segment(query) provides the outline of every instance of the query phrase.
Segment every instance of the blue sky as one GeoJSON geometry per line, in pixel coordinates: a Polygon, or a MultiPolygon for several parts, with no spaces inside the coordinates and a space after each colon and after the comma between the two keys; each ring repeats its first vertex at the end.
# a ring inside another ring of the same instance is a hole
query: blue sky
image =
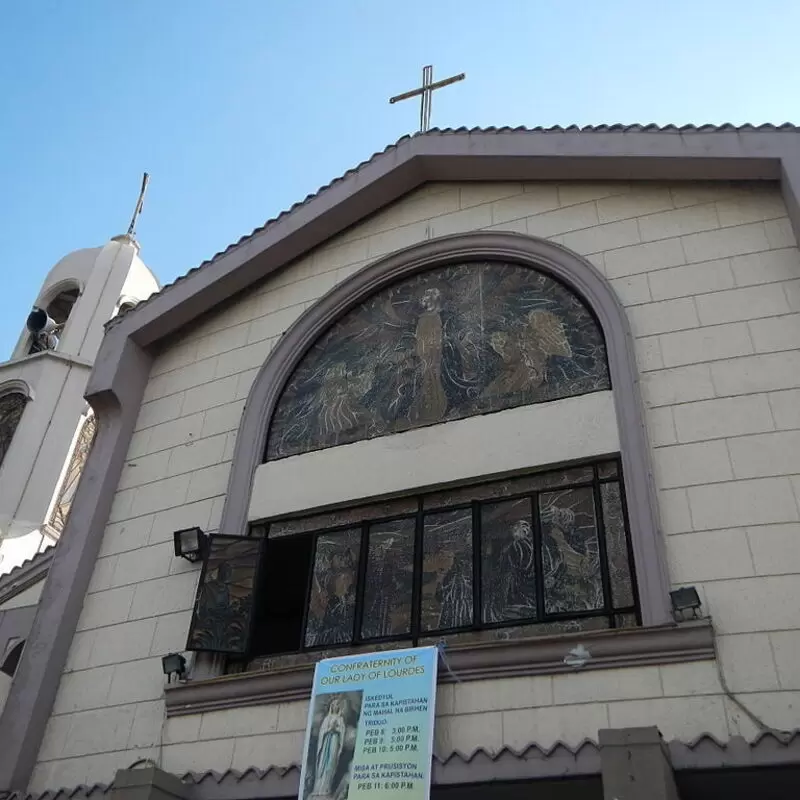
{"type": "Polygon", "coordinates": [[[672,0],[668,3],[624,0],[265,0],[5,0],[0,11],[0,258],[4,287],[0,300],[0,359],[8,356],[43,277],[59,258],[75,248],[98,245],[126,229],[144,169],[151,173],[151,184],[138,232],[144,261],[167,283],[341,173],[416,127],[419,110],[416,100],[390,106],[387,97],[418,85],[423,64],[434,63],[435,79],[465,70],[468,80],[434,94],[434,126],[587,124],[621,122],[800,122],[800,62],[796,57],[800,4],[794,0],[672,0]]]}

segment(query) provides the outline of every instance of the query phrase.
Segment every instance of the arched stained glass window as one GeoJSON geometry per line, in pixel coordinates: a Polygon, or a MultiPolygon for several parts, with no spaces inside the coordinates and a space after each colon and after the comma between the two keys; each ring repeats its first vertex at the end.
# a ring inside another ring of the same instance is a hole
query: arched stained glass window
{"type": "Polygon", "coordinates": [[[345,315],[317,340],[304,356],[284,388],[269,429],[266,458],[272,460],[443,422],[610,388],[605,346],[600,326],[580,298],[556,280],[530,267],[500,262],[460,263],[422,272],[382,290],[345,315]]]}
{"type": "Polygon", "coordinates": [[[19,392],[11,392],[0,397],[0,466],[2,464],[10,446],[28,399],[25,395],[19,392]]]}
{"type": "Polygon", "coordinates": [[[81,474],[92,445],[96,431],[96,419],[92,414],[84,422],[79,433],[71,458],[57,497],[49,523],[50,527],[61,533],[65,526],[71,507],[81,474]]]}

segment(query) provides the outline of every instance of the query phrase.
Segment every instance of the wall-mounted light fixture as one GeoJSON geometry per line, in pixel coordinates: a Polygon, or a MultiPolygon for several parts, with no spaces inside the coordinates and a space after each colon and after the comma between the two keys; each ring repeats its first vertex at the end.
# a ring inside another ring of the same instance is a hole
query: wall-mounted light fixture
{"type": "Polygon", "coordinates": [[[171,682],[173,674],[179,680],[186,675],[186,659],[181,653],[171,653],[162,657],[162,668],[163,672],[168,678],[168,682],[171,682]]]}
{"type": "Polygon", "coordinates": [[[176,556],[184,558],[191,562],[196,562],[202,559],[205,553],[206,536],[202,530],[198,527],[179,530],[174,532],[174,551],[176,556]]]}
{"type": "Polygon", "coordinates": [[[700,598],[697,589],[693,586],[689,587],[683,587],[670,592],[670,596],[673,612],[676,618],[681,620],[686,619],[685,612],[691,612],[691,618],[698,618],[701,605],[700,598]]]}

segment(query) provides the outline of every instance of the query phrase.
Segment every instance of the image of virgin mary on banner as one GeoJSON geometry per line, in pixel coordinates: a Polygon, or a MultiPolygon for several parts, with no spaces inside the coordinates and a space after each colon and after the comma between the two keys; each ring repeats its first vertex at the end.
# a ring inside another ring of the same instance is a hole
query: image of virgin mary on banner
{"type": "Polygon", "coordinates": [[[304,797],[326,800],[346,797],[351,764],[354,752],[358,723],[360,715],[362,691],[319,695],[314,703],[311,736],[314,744],[309,749],[306,765],[307,779],[310,779],[311,791],[306,793],[304,797]]]}

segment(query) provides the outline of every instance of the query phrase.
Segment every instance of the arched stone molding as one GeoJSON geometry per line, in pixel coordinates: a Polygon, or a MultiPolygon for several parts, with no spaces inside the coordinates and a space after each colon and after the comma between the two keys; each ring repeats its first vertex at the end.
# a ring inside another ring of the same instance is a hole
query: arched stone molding
{"type": "Polygon", "coordinates": [[[588,261],[558,244],[518,233],[478,232],[439,238],[399,251],[360,270],[316,302],[289,328],[262,367],[252,385],[238,433],[220,530],[229,534],[244,534],[247,526],[247,512],[256,468],[262,461],[270,421],[285,384],[309,347],[342,315],[385,286],[422,271],[452,263],[494,260],[515,263],[535,268],[559,280],[578,294],[595,314],[604,333],[615,402],[632,541],[643,625],[665,624],[671,621],[668,599],[669,587],[663,541],[659,528],[649,449],[640,396],[633,341],[624,308],[604,276],[588,261]]]}
{"type": "Polygon", "coordinates": [[[35,399],[35,395],[33,390],[27,382],[21,379],[15,378],[0,382],[0,397],[9,394],[17,393],[24,395],[29,402],[35,399]]]}
{"type": "Polygon", "coordinates": [[[72,290],[76,290],[80,296],[84,290],[84,286],[83,282],[75,278],[65,278],[50,286],[45,286],[37,301],[37,305],[44,306],[48,305],[63,292],[72,290]]]}
{"type": "Polygon", "coordinates": [[[113,316],[116,316],[121,313],[126,313],[138,304],[140,300],[133,296],[128,294],[121,295],[116,304],[113,316]]]}

